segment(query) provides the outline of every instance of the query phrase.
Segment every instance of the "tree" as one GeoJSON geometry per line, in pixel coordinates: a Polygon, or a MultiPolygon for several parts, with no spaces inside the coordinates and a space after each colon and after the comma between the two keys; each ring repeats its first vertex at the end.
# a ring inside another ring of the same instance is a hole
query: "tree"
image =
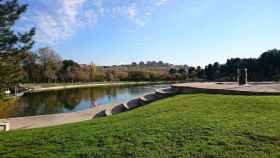
{"type": "Polygon", "coordinates": [[[114,69],[115,79],[116,79],[120,81],[127,81],[128,79],[128,72],[124,70],[120,70],[116,69],[115,71],[114,69]]]}
{"type": "Polygon", "coordinates": [[[113,71],[108,70],[108,72],[107,70],[105,74],[106,76],[106,80],[109,81],[113,81],[115,78],[113,72],[113,71]]]}
{"type": "Polygon", "coordinates": [[[97,68],[96,70],[96,65],[92,62],[90,65],[90,73],[89,71],[90,75],[90,80],[92,83],[95,79],[97,68]]]}
{"type": "Polygon", "coordinates": [[[187,78],[188,72],[187,68],[185,67],[181,67],[180,69],[179,67],[178,73],[182,76],[180,78],[184,80],[185,79],[187,78]]]}
{"type": "Polygon", "coordinates": [[[199,65],[197,68],[197,76],[200,80],[201,79],[205,78],[205,75],[203,70],[199,65]]]}
{"type": "Polygon", "coordinates": [[[8,87],[13,85],[20,81],[22,76],[21,69],[20,65],[25,56],[25,52],[32,48],[34,42],[32,38],[35,34],[35,28],[30,29],[30,31],[23,33],[16,33],[13,29],[15,22],[19,19],[21,14],[27,10],[27,5],[23,5],[19,4],[17,0],[0,0],[0,77],[0,87],[8,87]]]}
{"type": "Polygon", "coordinates": [[[40,64],[38,62],[39,58],[37,54],[32,52],[28,53],[25,59],[22,63],[24,72],[25,72],[25,82],[39,82],[41,78],[41,74],[42,68],[40,64]]]}
{"type": "Polygon", "coordinates": [[[79,64],[72,60],[64,60],[62,61],[62,65],[61,69],[64,70],[65,70],[69,67],[78,67],[79,68],[80,67],[79,64]]]}
{"type": "Polygon", "coordinates": [[[67,82],[71,81],[71,82],[79,77],[75,76],[77,75],[77,71],[79,71],[80,67],[80,65],[72,60],[63,60],[62,63],[61,67],[58,73],[58,77],[60,81],[67,82]]]}
{"type": "Polygon", "coordinates": [[[23,33],[15,33],[12,28],[17,20],[19,19],[21,14],[25,12],[27,9],[27,5],[20,5],[17,0],[1,0],[0,3],[0,52],[1,54],[8,53],[15,53],[24,52],[27,50],[31,49],[34,43],[35,42],[31,39],[35,34],[35,28],[32,28],[29,32],[23,33]]]}
{"type": "Polygon", "coordinates": [[[181,67],[180,69],[179,67],[178,73],[182,74],[183,75],[187,75],[188,72],[186,68],[185,67],[181,67]]]}
{"type": "Polygon", "coordinates": [[[189,67],[188,73],[189,79],[190,77],[193,81],[197,76],[197,73],[196,68],[191,66],[192,67],[189,67]]]}
{"type": "Polygon", "coordinates": [[[169,70],[169,74],[172,75],[176,74],[177,72],[178,71],[174,68],[172,68],[169,70]]]}
{"type": "Polygon", "coordinates": [[[263,76],[263,80],[276,80],[276,81],[280,80],[279,76],[280,72],[280,50],[274,49],[270,50],[267,50],[269,51],[263,53],[258,60],[258,62],[260,66],[261,76],[263,76]]]}
{"type": "Polygon", "coordinates": [[[149,75],[146,71],[136,70],[132,70],[134,71],[129,71],[128,74],[128,79],[131,81],[144,81],[149,79],[149,75]]]}
{"type": "Polygon", "coordinates": [[[43,74],[45,81],[49,82],[54,81],[55,83],[58,77],[58,72],[60,69],[62,65],[61,58],[55,51],[50,48],[46,47],[47,48],[42,48],[38,50],[38,54],[39,56],[40,62],[43,68],[43,74]]]}

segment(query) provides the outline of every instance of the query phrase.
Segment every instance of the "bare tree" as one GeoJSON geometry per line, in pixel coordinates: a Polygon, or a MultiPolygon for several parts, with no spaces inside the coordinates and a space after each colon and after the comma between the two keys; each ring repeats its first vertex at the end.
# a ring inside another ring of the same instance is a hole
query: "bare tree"
{"type": "Polygon", "coordinates": [[[40,58],[40,63],[42,64],[43,68],[43,72],[42,72],[46,81],[49,82],[56,82],[56,81],[58,77],[57,71],[58,72],[62,65],[62,61],[61,57],[52,49],[47,47],[46,48],[42,48],[38,50],[39,60],[40,58]]]}

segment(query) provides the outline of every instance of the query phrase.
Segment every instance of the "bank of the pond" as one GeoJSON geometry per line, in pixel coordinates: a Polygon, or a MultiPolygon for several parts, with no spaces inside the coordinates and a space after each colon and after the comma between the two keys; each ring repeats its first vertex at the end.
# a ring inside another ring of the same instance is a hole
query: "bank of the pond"
{"type": "MultiPolygon", "coordinates": [[[[145,105],[149,103],[163,98],[174,94],[174,91],[168,91],[169,89],[157,91],[129,100],[127,102],[120,104],[103,105],[97,106],[80,111],[76,112],[63,113],[55,114],[44,115],[32,116],[21,117],[9,118],[0,119],[0,123],[3,122],[9,122],[10,130],[23,129],[29,129],[36,128],[47,127],[65,124],[79,122],[89,120],[98,117],[103,117],[128,111],[141,106],[145,105]]],[[[12,107],[11,105],[7,107],[12,107]]]]}
{"type": "Polygon", "coordinates": [[[48,128],[44,128],[28,130],[22,130],[5,133],[0,133],[0,154],[2,158],[10,157],[34,157],[38,158],[43,157],[69,158],[84,157],[195,157],[199,158],[212,157],[239,158],[252,157],[266,157],[277,158],[280,154],[280,137],[279,133],[280,121],[280,108],[279,104],[280,100],[279,96],[250,96],[199,94],[184,94],[158,101],[129,112],[119,114],[115,116],[102,118],[84,122],[48,128]]]}
{"type": "Polygon", "coordinates": [[[83,88],[92,87],[111,86],[119,86],[140,85],[159,84],[167,84],[178,83],[181,81],[160,81],[156,82],[106,82],[88,83],[78,83],[70,84],[72,83],[66,84],[59,83],[57,84],[23,84],[22,86],[26,88],[30,89],[29,93],[46,91],[61,90],[66,89],[83,88]]]}
{"type": "MultiPolygon", "coordinates": [[[[161,99],[165,97],[172,96],[175,92],[175,94],[182,93],[217,93],[221,91],[216,91],[217,87],[220,86],[223,93],[228,94],[240,94],[247,95],[249,89],[252,94],[261,95],[267,95],[267,91],[271,89],[271,86],[275,88],[279,87],[279,84],[269,84],[259,83],[254,86],[258,87],[263,86],[261,92],[255,93],[257,92],[254,87],[250,84],[245,86],[239,86],[234,83],[194,83],[188,84],[178,84],[172,85],[170,89],[166,89],[163,91],[158,91],[144,95],[142,95],[146,93],[141,94],[137,97],[121,104],[117,103],[110,102],[112,105],[103,106],[99,106],[92,108],[88,108],[85,110],[74,112],[55,114],[43,115],[27,117],[20,117],[4,119],[0,119],[0,122],[9,122],[12,130],[19,129],[26,129],[33,128],[46,127],[65,124],[70,123],[79,122],[92,119],[93,117],[108,116],[128,111],[133,109],[147,104],[154,101],[161,99]],[[228,85],[236,88],[227,92],[228,85]],[[216,88],[215,91],[211,91],[211,86],[207,85],[211,85],[216,88]],[[201,89],[200,85],[206,85],[209,87],[202,87],[201,89]],[[192,87],[189,86],[193,86],[198,91],[194,91],[192,87]]],[[[139,84],[151,84],[151,82],[136,83],[139,84]]],[[[268,93],[271,95],[276,95],[279,93],[268,93]]],[[[158,81],[157,84],[163,83],[158,81]]],[[[105,87],[105,84],[101,85],[105,87]]],[[[156,82],[153,82],[154,85],[156,82]]]]}

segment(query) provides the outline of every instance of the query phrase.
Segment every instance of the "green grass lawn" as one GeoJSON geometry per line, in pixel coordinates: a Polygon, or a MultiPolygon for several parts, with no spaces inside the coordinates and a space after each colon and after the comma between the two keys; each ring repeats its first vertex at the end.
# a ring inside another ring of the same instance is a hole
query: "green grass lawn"
{"type": "Polygon", "coordinates": [[[234,158],[241,157],[280,157],[280,97],[274,96],[242,96],[220,95],[194,94],[196,95],[180,95],[165,99],[137,109],[129,112],[114,116],[85,122],[55,127],[12,132],[0,134],[0,157],[24,157],[28,158],[35,157],[59,158],[60,157],[90,158],[99,157],[189,157],[199,158],[230,157],[234,158]]]}

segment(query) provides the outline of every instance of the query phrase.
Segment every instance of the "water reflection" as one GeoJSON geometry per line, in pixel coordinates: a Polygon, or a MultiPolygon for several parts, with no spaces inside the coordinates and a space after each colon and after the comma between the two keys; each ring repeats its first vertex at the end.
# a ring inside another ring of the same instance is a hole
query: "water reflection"
{"type": "Polygon", "coordinates": [[[25,116],[31,116],[49,114],[61,113],[77,111],[90,108],[91,107],[104,105],[114,103],[121,103],[138,96],[148,93],[152,92],[158,88],[165,88],[169,85],[147,85],[145,86],[107,87],[82,88],[78,89],[70,89],[57,91],[34,93],[30,94],[26,94],[16,102],[0,102],[0,118],[16,117],[25,116]]]}

